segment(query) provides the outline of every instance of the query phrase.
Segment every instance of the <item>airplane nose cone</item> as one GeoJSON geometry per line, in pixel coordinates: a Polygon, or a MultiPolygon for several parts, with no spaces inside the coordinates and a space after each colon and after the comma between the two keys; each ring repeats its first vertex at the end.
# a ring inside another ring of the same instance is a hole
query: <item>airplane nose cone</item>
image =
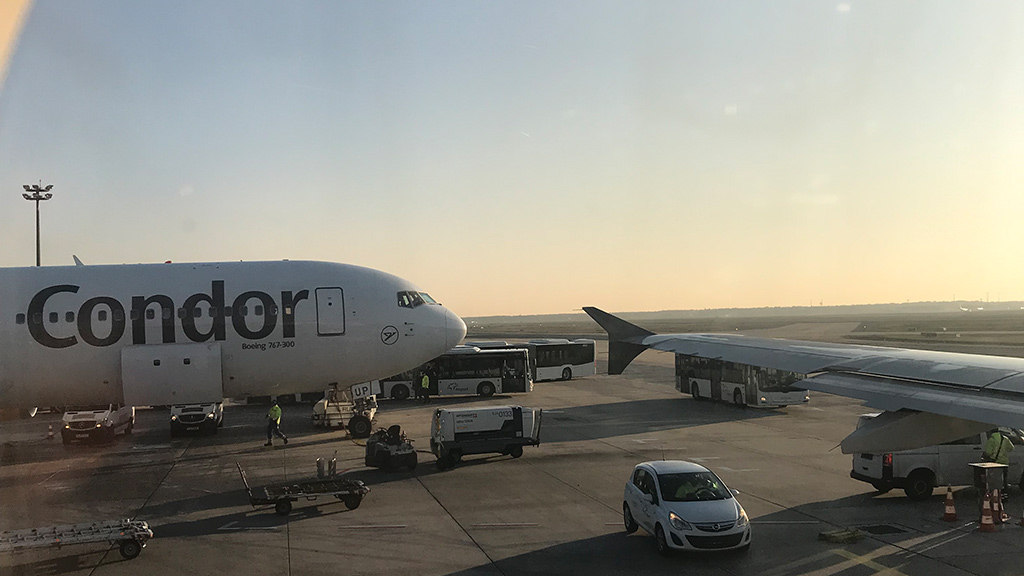
{"type": "Polygon", "coordinates": [[[467,328],[465,323],[460,317],[450,310],[445,309],[446,321],[446,330],[445,334],[446,350],[450,349],[461,343],[467,332],[467,328]]]}

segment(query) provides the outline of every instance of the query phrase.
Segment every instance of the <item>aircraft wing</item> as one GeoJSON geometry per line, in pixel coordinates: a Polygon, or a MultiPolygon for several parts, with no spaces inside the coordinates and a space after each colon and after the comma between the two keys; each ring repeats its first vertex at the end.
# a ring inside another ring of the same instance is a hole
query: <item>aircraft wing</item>
{"type": "MultiPolygon", "coordinates": [[[[919,423],[925,420],[915,413],[939,414],[940,419],[930,418],[928,427],[903,438],[887,438],[884,443],[888,450],[923,446],[957,439],[970,433],[996,426],[1024,429],[1024,359],[981,355],[753,337],[731,334],[654,334],[595,308],[583,309],[609,332],[609,374],[620,373],[638,353],[648,348],[692,356],[789,371],[806,376],[797,385],[804,388],[863,400],[869,406],[915,419],[919,423]]],[[[877,451],[877,440],[867,430],[844,441],[843,452],[877,451]]]]}

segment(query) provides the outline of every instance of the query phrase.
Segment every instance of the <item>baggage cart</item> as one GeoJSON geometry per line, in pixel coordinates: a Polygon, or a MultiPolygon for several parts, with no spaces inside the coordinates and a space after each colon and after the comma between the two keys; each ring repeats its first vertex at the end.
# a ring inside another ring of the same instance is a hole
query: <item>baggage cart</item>
{"type": "Polygon", "coordinates": [[[139,555],[149,539],[153,538],[153,532],[145,521],[125,519],[119,520],[61,525],[38,528],[7,531],[0,532],[0,552],[17,551],[36,548],[57,547],[72,545],[105,542],[118,546],[121,555],[126,559],[133,559],[139,555]]]}
{"type": "Polygon", "coordinates": [[[273,506],[277,515],[286,516],[292,511],[292,502],[302,499],[313,501],[320,497],[333,496],[344,503],[350,511],[358,508],[363,498],[370,490],[363,482],[338,478],[315,479],[269,485],[254,489],[249,486],[245,473],[241,466],[235,462],[249,497],[250,503],[254,508],[262,506],[273,506]]]}

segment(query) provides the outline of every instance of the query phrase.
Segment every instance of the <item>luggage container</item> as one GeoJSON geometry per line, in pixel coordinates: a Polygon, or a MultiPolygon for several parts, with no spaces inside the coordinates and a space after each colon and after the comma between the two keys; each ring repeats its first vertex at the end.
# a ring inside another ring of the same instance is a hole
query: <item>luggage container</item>
{"type": "Polygon", "coordinates": [[[434,412],[431,429],[431,451],[437,458],[437,467],[442,470],[451,469],[466,454],[498,453],[518,458],[522,456],[524,446],[535,446],[540,444],[541,409],[518,406],[482,406],[475,408],[453,409],[438,409],[434,412]]]}

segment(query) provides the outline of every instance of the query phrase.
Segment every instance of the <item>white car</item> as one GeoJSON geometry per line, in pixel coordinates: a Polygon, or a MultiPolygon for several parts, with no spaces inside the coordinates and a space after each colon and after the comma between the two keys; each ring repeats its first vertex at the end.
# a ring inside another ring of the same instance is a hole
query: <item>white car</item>
{"type": "Polygon", "coordinates": [[[713,550],[747,550],[751,541],[751,531],[748,516],[729,488],[713,472],[698,464],[685,461],[654,461],[637,464],[624,489],[623,516],[626,533],[632,533],[641,527],[655,537],[660,554],[667,554],[674,550],[702,551],[713,550]]]}

